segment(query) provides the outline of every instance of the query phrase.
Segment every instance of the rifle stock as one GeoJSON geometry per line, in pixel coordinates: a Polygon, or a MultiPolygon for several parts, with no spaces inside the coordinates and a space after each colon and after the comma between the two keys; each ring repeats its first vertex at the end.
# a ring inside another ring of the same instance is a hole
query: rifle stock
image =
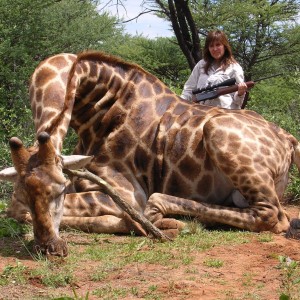
{"type": "MultiPolygon", "coordinates": [[[[197,102],[204,101],[217,98],[222,95],[229,94],[238,91],[238,85],[231,85],[233,86],[224,87],[215,89],[214,91],[210,91],[205,93],[196,94],[195,97],[196,95],[194,102],[197,102]]],[[[255,82],[253,81],[248,81],[250,82],[245,82],[249,90],[251,88],[255,85],[255,82]]]]}

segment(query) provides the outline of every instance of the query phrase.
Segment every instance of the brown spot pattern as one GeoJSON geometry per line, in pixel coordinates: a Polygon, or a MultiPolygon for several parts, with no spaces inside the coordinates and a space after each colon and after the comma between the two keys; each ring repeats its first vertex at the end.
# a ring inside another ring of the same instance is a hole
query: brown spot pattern
{"type": "Polygon", "coordinates": [[[197,186],[197,192],[204,197],[209,195],[210,194],[213,183],[213,179],[211,175],[210,174],[207,174],[203,175],[199,182],[197,186]]]}
{"type": "Polygon", "coordinates": [[[195,160],[188,155],[187,155],[180,161],[179,166],[179,168],[182,175],[186,178],[192,181],[196,180],[197,176],[198,177],[202,170],[201,169],[201,165],[196,162],[195,161],[195,160]]]}
{"type": "Polygon", "coordinates": [[[169,97],[160,97],[157,100],[155,104],[155,112],[158,117],[160,117],[168,110],[170,106],[173,102],[173,98],[169,97]]]}
{"type": "Polygon", "coordinates": [[[190,185],[186,183],[186,181],[181,177],[183,176],[175,171],[172,171],[171,175],[166,185],[167,191],[172,195],[180,197],[187,197],[185,196],[191,194],[191,189],[190,185]]]}
{"type": "Polygon", "coordinates": [[[127,155],[130,150],[136,145],[136,139],[129,130],[123,129],[118,132],[114,137],[113,141],[109,142],[111,151],[113,152],[115,160],[116,159],[124,159],[127,155]]]}

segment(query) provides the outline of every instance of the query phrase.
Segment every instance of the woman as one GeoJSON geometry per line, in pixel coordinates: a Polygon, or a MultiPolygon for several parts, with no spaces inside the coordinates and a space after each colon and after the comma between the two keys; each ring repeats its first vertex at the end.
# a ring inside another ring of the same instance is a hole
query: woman
{"type": "Polygon", "coordinates": [[[184,86],[181,97],[187,100],[193,100],[192,90],[199,88],[203,88],[217,84],[234,77],[238,86],[238,91],[234,93],[220,96],[215,99],[199,102],[202,104],[213,106],[217,106],[230,109],[240,109],[243,103],[244,97],[247,90],[247,86],[244,82],[244,76],[242,68],[233,57],[232,51],[225,33],[219,30],[208,32],[205,44],[203,55],[203,59],[198,62],[194,68],[189,78],[184,86]]]}

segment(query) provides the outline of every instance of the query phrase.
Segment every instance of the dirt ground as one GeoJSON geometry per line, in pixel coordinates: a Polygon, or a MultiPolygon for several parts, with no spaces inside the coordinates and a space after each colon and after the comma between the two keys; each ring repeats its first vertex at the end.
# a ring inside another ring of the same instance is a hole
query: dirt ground
{"type": "MultiPolygon", "coordinates": [[[[271,240],[267,242],[262,242],[253,235],[250,242],[236,245],[217,246],[202,252],[192,251],[193,261],[188,267],[184,264],[174,267],[150,263],[134,263],[117,270],[111,270],[110,274],[101,281],[92,281],[89,276],[93,268],[94,261],[87,261],[79,262],[75,269],[76,279],[72,286],[59,287],[54,289],[41,283],[38,276],[28,278],[27,282],[23,284],[12,282],[6,285],[0,286],[0,299],[53,299],[62,295],[68,295],[73,299],[132,299],[201,299],[205,300],[228,299],[258,299],[271,300],[278,299],[285,287],[283,269],[278,267],[279,263],[278,256],[284,256],[296,261],[300,261],[300,241],[290,240],[281,235],[273,235],[271,240]],[[100,287],[111,288],[111,293],[94,295],[92,291],[100,287]],[[214,261],[219,260],[223,262],[223,266],[215,268],[202,263],[208,260],[214,261]],[[136,292],[115,293],[123,289],[136,292]],[[75,297],[72,288],[76,291],[77,297],[75,297]]],[[[16,265],[16,259],[30,269],[36,268],[40,262],[32,260],[29,256],[18,257],[18,247],[22,247],[17,242],[10,247],[15,247],[17,255],[0,256],[0,270],[2,275],[5,267],[9,265],[16,265]]],[[[79,241],[77,235],[68,235],[68,243],[76,243],[81,247],[85,247],[85,240],[79,241]]],[[[298,209],[290,206],[289,210],[295,218],[298,213],[298,209]]],[[[122,237],[110,237],[110,243],[114,243],[114,239],[119,242],[122,237]]],[[[300,295],[299,289],[293,291],[294,295],[300,295]]],[[[2,240],[0,246],[4,247],[2,240]]]]}

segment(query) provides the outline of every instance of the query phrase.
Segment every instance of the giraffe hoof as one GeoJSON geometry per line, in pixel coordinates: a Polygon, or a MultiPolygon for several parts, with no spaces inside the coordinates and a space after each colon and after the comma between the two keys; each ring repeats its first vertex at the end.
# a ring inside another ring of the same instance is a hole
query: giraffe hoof
{"type": "Polygon", "coordinates": [[[165,218],[157,221],[152,224],[158,228],[158,229],[162,230],[165,235],[172,239],[179,235],[180,231],[185,227],[185,223],[182,222],[171,218],[165,218]]]}
{"type": "Polygon", "coordinates": [[[185,227],[185,223],[182,222],[171,218],[164,218],[159,220],[158,220],[155,222],[154,223],[155,226],[162,230],[171,229],[176,229],[181,230],[185,227]]]}
{"type": "Polygon", "coordinates": [[[296,239],[300,240],[300,219],[292,219],[290,223],[290,226],[287,232],[286,233],[286,237],[292,239],[296,239]]]}

